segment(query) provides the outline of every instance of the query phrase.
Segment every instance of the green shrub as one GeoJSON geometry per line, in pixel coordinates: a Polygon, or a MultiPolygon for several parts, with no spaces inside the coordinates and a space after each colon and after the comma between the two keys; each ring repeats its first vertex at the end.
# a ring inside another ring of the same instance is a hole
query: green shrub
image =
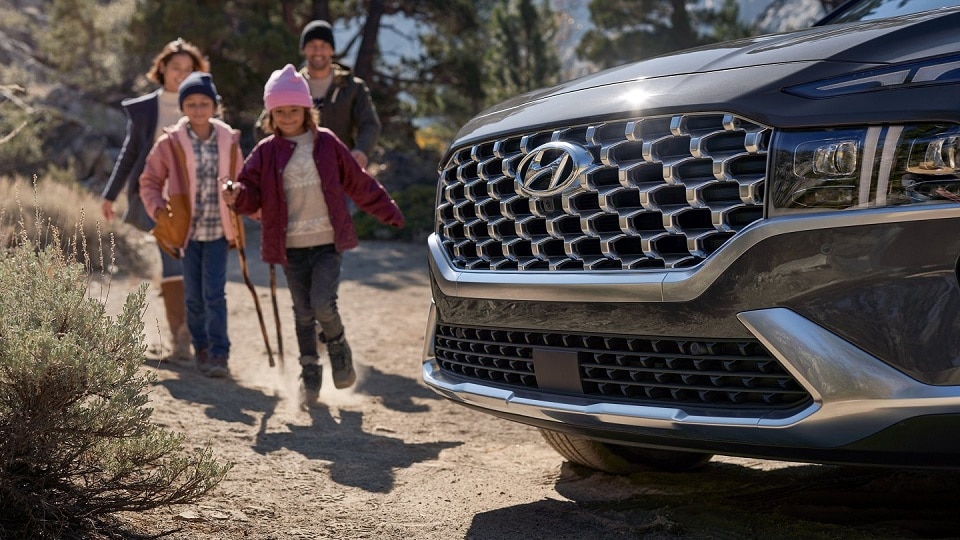
{"type": "Polygon", "coordinates": [[[391,195],[404,214],[405,220],[405,225],[403,229],[397,229],[380,224],[375,218],[361,211],[356,212],[353,217],[357,232],[361,239],[393,240],[422,241],[433,231],[435,211],[436,185],[413,184],[391,195]]]}
{"type": "Polygon", "coordinates": [[[142,370],[145,348],[143,338],[146,285],[127,298],[122,312],[114,317],[107,315],[103,303],[88,296],[88,272],[76,259],[87,257],[67,254],[55,231],[49,233],[49,248],[43,249],[20,229],[15,246],[0,253],[0,383],[0,538],[51,537],[84,537],[83,531],[117,526],[115,512],[144,510],[194,501],[217,485],[231,467],[214,461],[209,449],[188,453],[184,448],[182,435],[171,433],[152,423],[146,390],[155,379],[152,373],[142,370]]]}
{"type": "Polygon", "coordinates": [[[33,171],[43,170],[49,161],[44,155],[44,143],[48,133],[55,127],[56,121],[51,117],[52,113],[44,109],[26,111],[7,101],[0,101],[0,158],[0,174],[28,174],[33,171]]]}

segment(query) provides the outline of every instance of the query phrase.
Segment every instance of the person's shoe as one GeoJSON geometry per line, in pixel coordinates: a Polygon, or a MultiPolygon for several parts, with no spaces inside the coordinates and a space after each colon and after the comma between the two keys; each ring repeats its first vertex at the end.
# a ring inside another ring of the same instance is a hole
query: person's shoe
{"type": "Polygon", "coordinates": [[[332,339],[326,342],[326,344],[331,363],[333,380],[334,384],[337,389],[343,389],[352,386],[356,380],[356,375],[352,361],[352,353],[343,333],[338,338],[332,339]]]}
{"type": "Polygon", "coordinates": [[[207,349],[197,349],[195,355],[195,365],[199,372],[205,375],[208,375],[211,366],[210,363],[210,358],[207,349]]]}
{"type": "Polygon", "coordinates": [[[208,377],[215,378],[222,378],[229,375],[228,362],[228,358],[225,356],[210,356],[208,361],[209,363],[209,370],[205,373],[208,377]]]}
{"type": "Polygon", "coordinates": [[[308,405],[316,404],[319,400],[319,396],[322,380],[322,367],[317,364],[302,365],[301,378],[303,383],[304,399],[308,405]]]}

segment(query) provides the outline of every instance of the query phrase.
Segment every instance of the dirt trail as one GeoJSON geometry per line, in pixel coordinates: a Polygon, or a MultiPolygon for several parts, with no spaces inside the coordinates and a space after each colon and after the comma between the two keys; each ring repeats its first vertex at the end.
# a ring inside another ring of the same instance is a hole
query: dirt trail
{"type": "MultiPolygon", "coordinates": [[[[340,306],[358,369],[358,383],[350,390],[335,390],[326,368],[320,406],[306,411],[299,403],[297,354],[289,296],[278,268],[280,310],[286,356],[286,369],[269,367],[252,301],[232,251],[228,295],[232,378],[221,381],[202,377],[189,365],[158,363],[162,306],[155,287],[148,292],[147,339],[151,349],[145,367],[159,376],[151,395],[155,422],[186,434],[189,446],[212,445],[218,458],[236,463],[225,483],[198,504],[124,516],[144,532],[174,539],[292,539],[415,538],[419,539],[750,538],[945,538],[960,535],[960,519],[953,496],[960,487],[959,474],[854,469],[717,457],[704,472],[680,475],[653,473],[616,477],[572,467],[546,446],[535,429],[480,414],[441,399],[419,381],[419,369],[429,298],[425,245],[367,241],[345,256],[340,306]]],[[[247,251],[274,347],[267,266],[259,262],[256,226],[248,224],[251,244],[247,251]]],[[[107,301],[114,311],[140,280],[115,279],[107,301]]]]}

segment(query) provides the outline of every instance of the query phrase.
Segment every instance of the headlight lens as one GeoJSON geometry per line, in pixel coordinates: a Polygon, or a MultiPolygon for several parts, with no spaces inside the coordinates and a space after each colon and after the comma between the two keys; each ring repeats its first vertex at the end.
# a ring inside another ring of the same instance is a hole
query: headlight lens
{"type": "Polygon", "coordinates": [[[907,171],[916,174],[947,175],[955,174],[958,168],[958,144],[960,137],[956,136],[945,136],[926,141],[916,141],[907,165],[907,171]]]}
{"type": "Polygon", "coordinates": [[[960,201],[960,126],[944,124],[890,126],[808,131],[784,131],[776,133],[772,142],[769,216],[795,213],[897,205],[960,201]]]}

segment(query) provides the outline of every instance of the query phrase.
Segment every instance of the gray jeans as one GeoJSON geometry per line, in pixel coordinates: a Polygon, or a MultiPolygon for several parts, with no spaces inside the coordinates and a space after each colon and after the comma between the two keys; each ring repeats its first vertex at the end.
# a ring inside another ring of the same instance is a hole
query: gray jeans
{"type": "Polygon", "coordinates": [[[301,364],[315,363],[318,356],[318,342],[317,327],[318,323],[326,338],[335,338],[340,336],[344,330],[337,306],[337,292],[341,267],[342,257],[333,244],[304,248],[287,248],[288,264],[284,271],[292,298],[296,333],[299,348],[301,364]]]}

